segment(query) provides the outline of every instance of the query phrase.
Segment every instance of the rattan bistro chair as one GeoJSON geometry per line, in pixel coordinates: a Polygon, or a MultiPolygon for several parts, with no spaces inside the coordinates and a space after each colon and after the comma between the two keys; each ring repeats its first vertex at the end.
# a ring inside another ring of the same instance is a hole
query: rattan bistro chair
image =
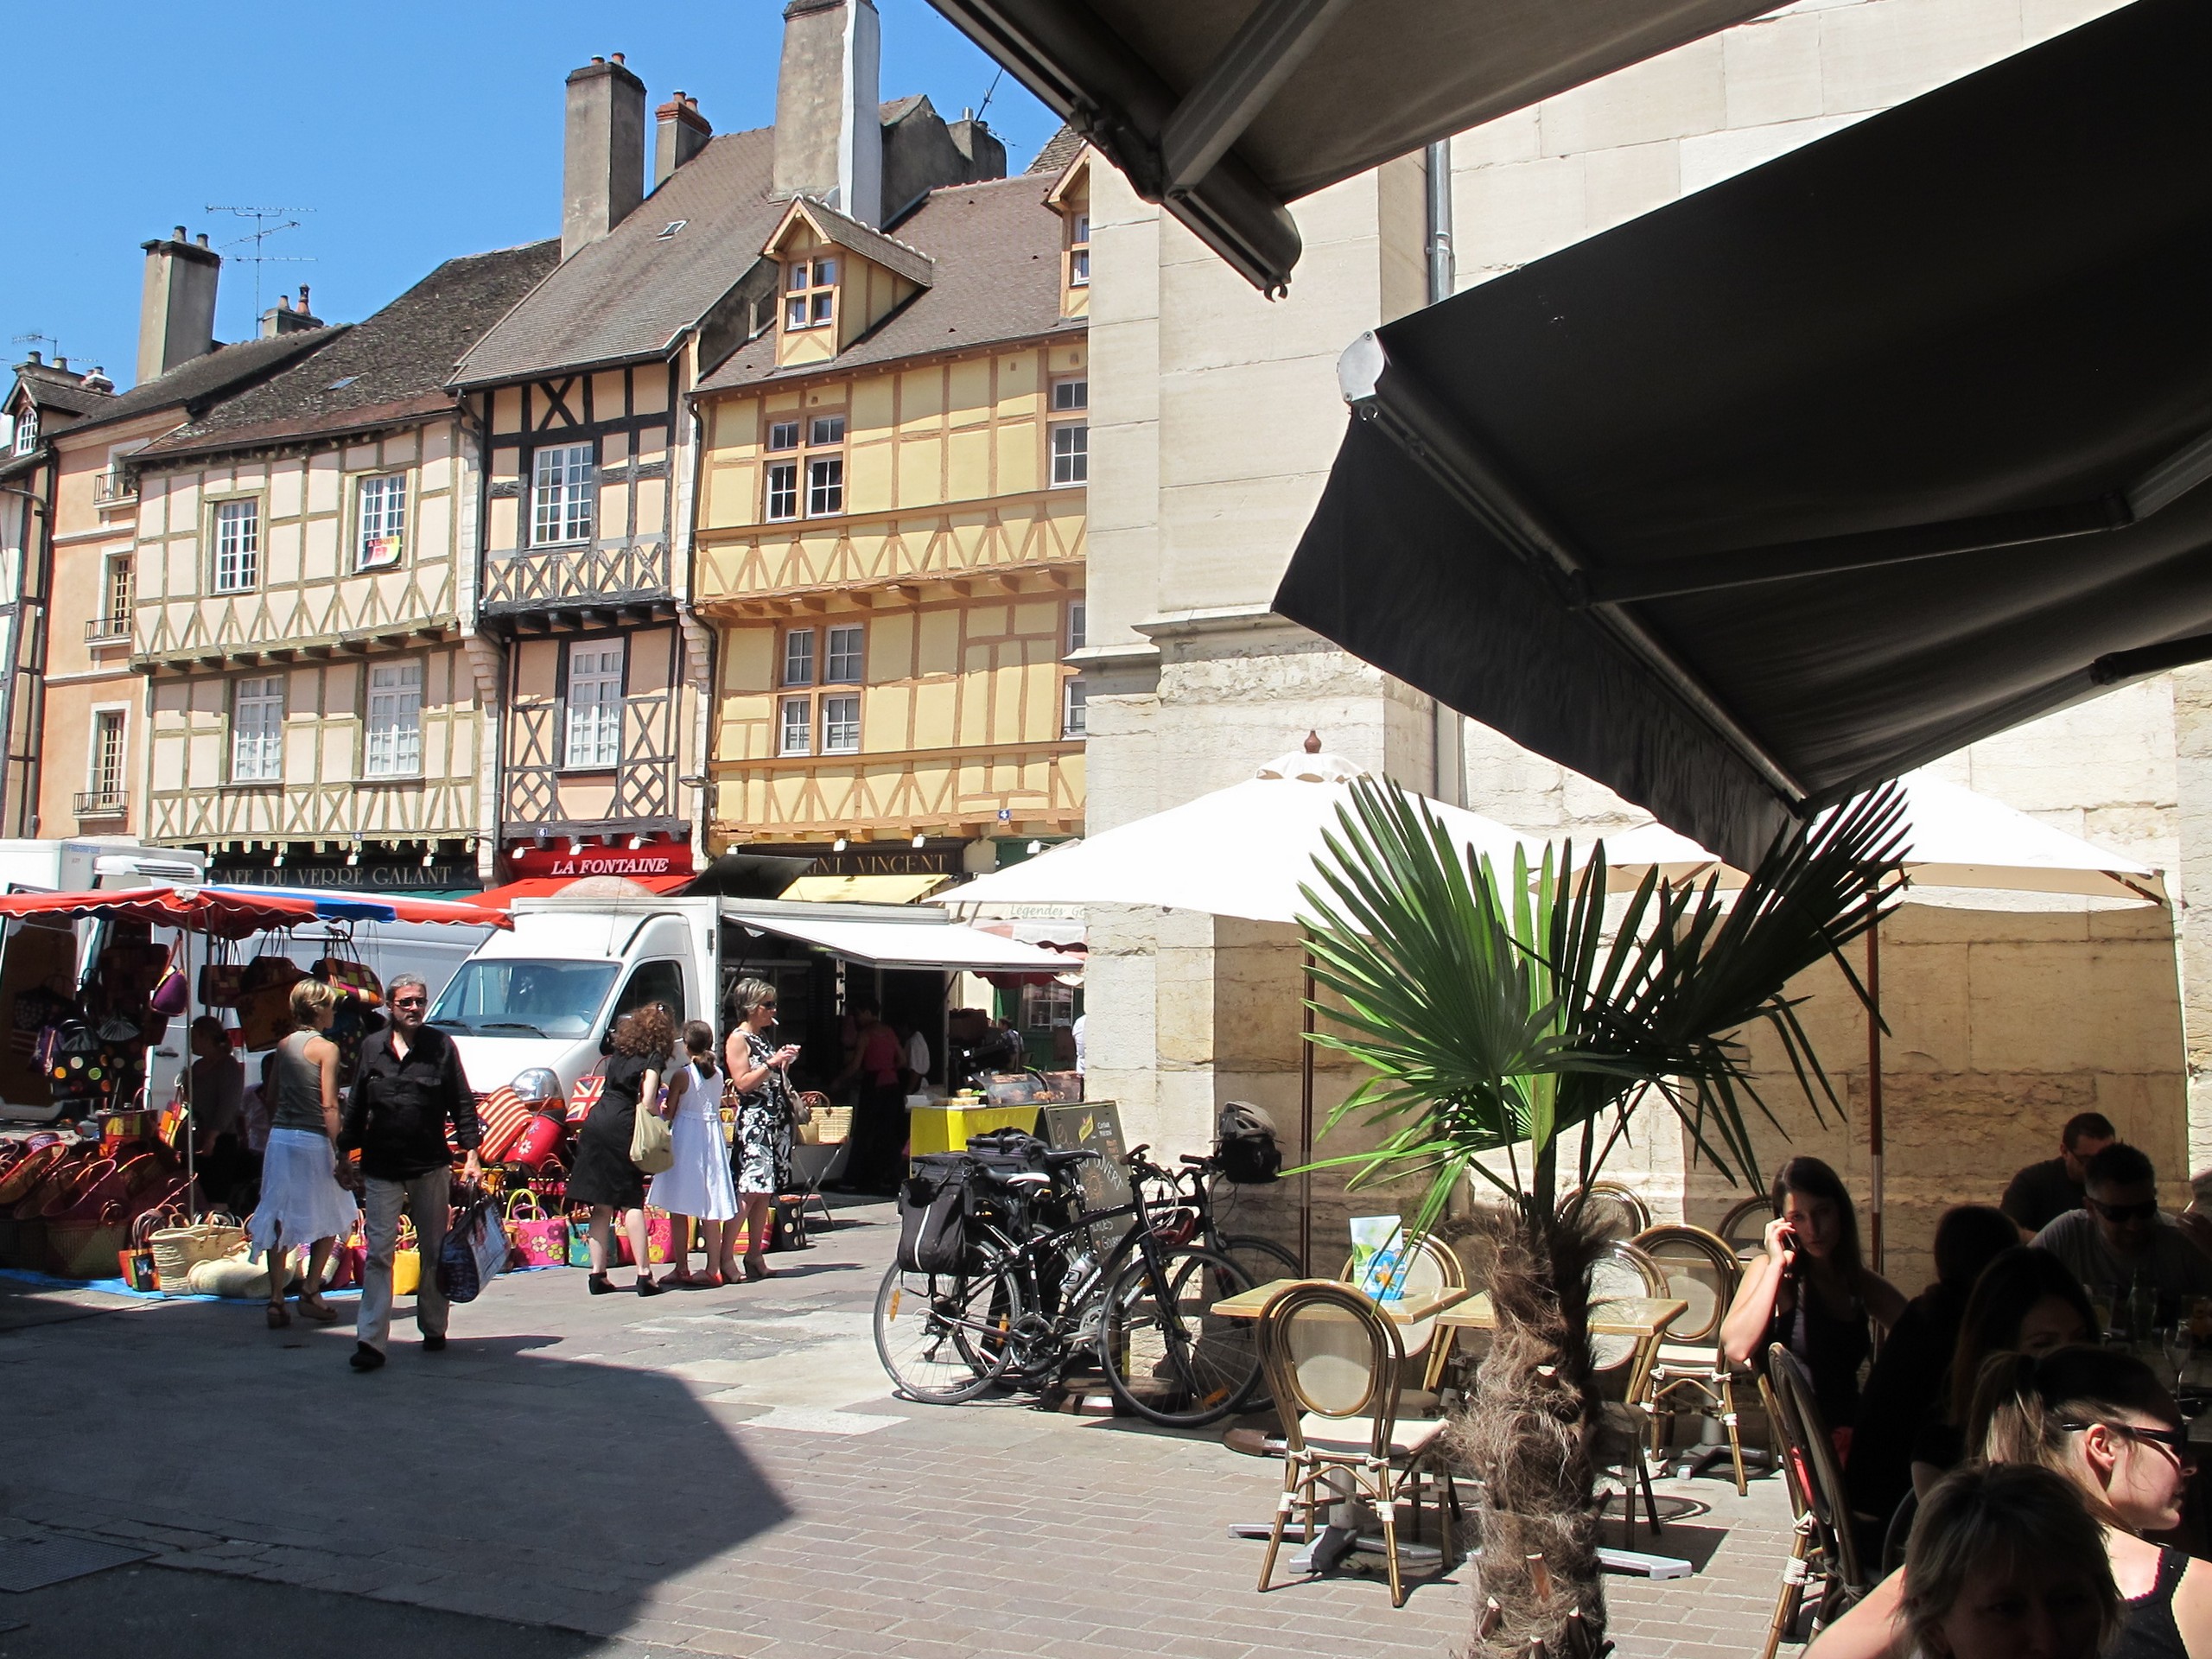
{"type": "MultiPolygon", "coordinates": [[[[1349,1497],[1374,1507],[1382,1526],[1393,1605],[1403,1605],[1404,1595],[1396,1539],[1395,1503],[1409,1499],[1415,1537],[1420,1530],[1421,1466],[1441,1453],[1443,1423],[1434,1419],[1400,1422],[1398,1380],[1404,1357],[1395,1328],[1368,1297],[1339,1285],[1306,1282],[1286,1290],[1269,1302],[1257,1323],[1262,1358],[1285,1431],[1285,1480],[1257,1587],[1265,1592],[1293,1511],[1304,1509],[1306,1536],[1316,1535],[1325,1510],[1349,1497]]],[[[1457,1502],[1448,1466],[1438,1459],[1432,1465],[1445,1484],[1438,1503],[1445,1565],[1452,1556],[1452,1516],[1457,1502]]]]}
{"type": "MultiPolygon", "coordinates": [[[[1404,1353],[1400,1409],[1414,1415],[1432,1415],[1440,1403],[1439,1386],[1452,1351],[1452,1332],[1439,1331],[1433,1318],[1393,1325],[1404,1353]]],[[[1407,1300],[1414,1300],[1465,1287],[1465,1272],[1456,1255],[1441,1242],[1427,1236],[1414,1240],[1406,1251],[1407,1259],[1395,1281],[1407,1300]]],[[[1352,1282],[1355,1262],[1348,1257],[1338,1276],[1340,1282],[1352,1282]]]]}
{"type": "Polygon", "coordinates": [[[1579,1185],[1570,1190],[1558,1203],[1558,1212],[1564,1217],[1579,1205],[1586,1216],[1598,1224],[1602,1237],[1625,1242],[1652,1225],[1649,1208],[1631,1189],[1611,1181],[1595,1181],[1586,1190],[1579,1185]]]}
{"type": "Polygon", "coordinates": [[[1744,1261],[1763,1250],[1765,1227],[1776,1218],[1771,1198],[1764,1193],[1752,1195],[1732,1207],[1714,1231],[1744,1261]]]}
{"type": "Polygon", "coordinates": [[[1766,1373],[1760,1380],[1762,1399],[1783,1443],[1783,1459],[1789,1495],[1796,1515],[1792,1550],[1785,1566],[1762,1659],[1773,1659],[1782,1641],[1793,1640],[1808,1584],[1819,1585],[1811,1624],[1813,1634],[1834,1622],[1866,1594],[1872,1586],[1857,1552],[1854,1532],[1855,1517],[1832,1438],[1816,1402],[1808,1374],[1785,1346],[1777,1342],[1769,1346],[1766,1373]]]}
{"type": "Polygon", "coordinates": [[[1741,1270],[1738,1254],[1719,1236],[1688,1225],[1662,1224],[1639,1234],[1633,1243],[1658,1265],[1666,1278],[1666,1294],[1689,1304],[1659,1344],[1647,1400],[1651,1458],[1663,1456],[1662,1428],[1685,1400],[1697,1414],[1714,1417],[1724,1429],[1739,1497],[1748,1491],[1735,1392],[1738,1369],[1729,1360],[1720,1340],[1721,1325],[1737,1291],[1741,1270]]]}
{"type": "MultiPolygon", "coordinates": [[[[1641,1491],[1647,1522],[1655,1537],[1662,1532],[1645,1450],[1648,1415],[1647,1397],[1658,1344],[1636,1336],[1592,1333],[1588,1339],[1593,1383],[1599,1394],[1599,1434],[1592,1452],[1604,1467],[1618,1476],[1623,1486],[1628,1532],[1633,1537],[1637,1496],[1641,1491]]],[[[1591,1268],[1588,1310],[1594,1319],[1607,1301],[1665,1296],[1666,1274],[1656,1262],[1636,1246],[1618,1241],[1607,1246],[1591,1268]]]]}

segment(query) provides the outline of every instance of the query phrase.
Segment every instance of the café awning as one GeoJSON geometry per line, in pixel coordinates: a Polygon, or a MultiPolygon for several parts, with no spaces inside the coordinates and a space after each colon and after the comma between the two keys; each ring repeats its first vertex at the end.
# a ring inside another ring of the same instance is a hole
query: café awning
{"type": "Polygon", "coordinates": [[[1499,0],[1478,6],[1447,0],[931,0],[936,8],[1111,159],[1145,199],[1160,202],[1256,287],[1273,291],[1286,284],[1301,249],[1287,203],[1400,156],[1772,8],[1740,0],[1499,0]]]}
{"type": "Polygon", "coordinates": [[[818,947],[853,963],[872,967],[963,972],[1058,975],[1081,969],[1082,960],[951,921],[937,909],[917,909],[911,917],[883,917],[884,906],[869,906],[877,915],[837,915],[840,908],[858,912],[861,907],[804,903],[743,904],[724,901],[722,916],[751,930],[818,947]]]}
{"type": "Polygon", "coordinates": [[[1746,868],[1783,823],[1992,734],[2162,669],[2212,656],[2212,119],[2206,116],[2212,10],[2188,0],[2144,1],[1363,338],[1340,366],[1355,417],[1274,607],[1514,740],[1603,783],[1746,868]]]}

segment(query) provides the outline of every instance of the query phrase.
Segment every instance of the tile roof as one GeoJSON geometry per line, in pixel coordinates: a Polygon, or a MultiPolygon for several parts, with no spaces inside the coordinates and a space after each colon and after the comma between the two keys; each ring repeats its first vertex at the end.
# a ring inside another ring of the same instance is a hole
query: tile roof
{"type": "Polygon", "coordinates": [[[764,128],[715,137],[609,234],[586,246],[563,263],[466,355],[452,384],[472,386],[524,378],[535,374],[661,356],[755,264],[760,248],[789,204],[771,200],[774,130],[764,128]],[[677,219],[686,221],[684,230],[664,241],[658,232],[677,219]]]}
{"type": "Polygon", "coordinates": [[[804,199],[804,210],[829,240],[921,286],[930,286],[935,280],[934,264],[931,256],[918,249],[855,219],[810,196],[804,199]]]}
{"type": "Polygon", "coordinates": [[[71,371],[27,363],[16,367],[17,385],[32,403],[41,408],[55,410],[86,416],[101,411],[115,402],[115,394],[86,388],[81,383],[82,377],[71,371]]]}
{"type": "Polygon", "coordinates": [[[453,408],[456,396],[446,387],[460,358],[558,264],[559,242],[553,239],[449,259],[374,315],[333,338],[311,358],[213,407],[197,419],[146,448],[146,456],[203,450],[406,420],[453,408]]]}
{"type": "Polygon", "coordinates": [[[814,376],[928,353],[1058,333],[1081,334],[1086,321],[1060,316],[1062,219],[1043,202],[1053,179],[1031,172],[1004,180],[940,188],[899,226],[899,240],[928,255],[934,263],[934,283],[830,362],[814,362],[778,371],[773,328],[741,347],[701,383],[702,392],[814,376]]]}
{"type": "Polygon", "coordinates": [[[1029,175],[1049,174],[1056,176],[1074,159],[1085,140],[1070,126],[1064,124],[1039,151],[1027,170],[1029,175]]]}
{"type": "Polygon", "coordinates": [[[180,405],[194,416],[218,398],[278,371],[302,356],[330,342],[343,333],[346,325],[334,326],[216,346],[216,350],[186,361],[162,375],[103,401],[92,420],[106,422],[180,405]]]}

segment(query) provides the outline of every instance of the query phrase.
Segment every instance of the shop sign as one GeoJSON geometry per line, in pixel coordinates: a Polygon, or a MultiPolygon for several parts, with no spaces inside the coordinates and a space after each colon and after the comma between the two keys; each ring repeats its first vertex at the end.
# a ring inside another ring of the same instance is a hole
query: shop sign
{"type": "Polygon", "coordinates": [[[636,849],[599,847],[572,852],[525,845],[509,853],[509,862],[517,878],[571,877],[607,875],[628,877],[689,875],[694,872],[690,844],[674,842],[636,849]]]}
{"type": "Polygon", "coordinates": [[[780,845],[751,844],[732,847],[728,850],[740,853],[815,859],[809,875],[956,875],[963,874],[965,842],[951,841],[917,849],[903,844],[853,844],[840,853],[825,845],[780,845]]]}
{"type": "Polygon", "coordinates": [[[419,860],[367,861],[349,866],[341,859],[327,861],[289,861],[283,867],[273,868],[265,864],[244,867],[216,863],[210,868],[208,880],[218,885],[274,887],[343,892],[466,891],[480,889],[482,884],[474,861],[435,862],[425,867],[419,860]]]}

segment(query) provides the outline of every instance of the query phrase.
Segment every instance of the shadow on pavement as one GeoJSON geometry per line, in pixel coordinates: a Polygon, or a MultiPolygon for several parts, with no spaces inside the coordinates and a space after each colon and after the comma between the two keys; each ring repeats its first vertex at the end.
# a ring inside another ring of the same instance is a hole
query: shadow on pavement
{"type": "MultiPolygon", "coordinates": [[[[779,1525],[791,1510],[715,1414],[672,1375],[543,1354],[550,1335],[472,1336],[461,1317],[449,1350],[426,1355],[406,1326],[396,1326],[388,1366],[364,1376],[350,1371],[351,1325],[266,1332],[252,1307],[173,1303],[0,1337],[0,1395],[9,1399],[9,1452],[0,1468],[0,1508],[18,1520],[71,1532],[139,1540],[167,1561],[599,1634],[620,1632],[654,1587],[779,1525]]],[[[181,1650],[92,1643],[85,1652],[181,1650]]]]}

